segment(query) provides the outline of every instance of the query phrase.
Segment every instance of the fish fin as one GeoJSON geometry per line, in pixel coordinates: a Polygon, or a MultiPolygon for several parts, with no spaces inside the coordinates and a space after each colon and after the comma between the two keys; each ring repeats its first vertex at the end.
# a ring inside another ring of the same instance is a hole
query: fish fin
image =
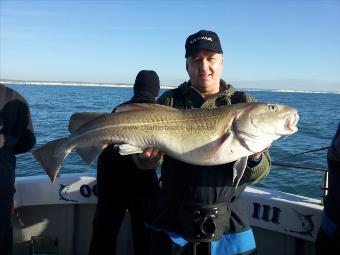
{"type": "Polygon", "coordinates": [[[120,155],[127,155],[131,154],[142,153],[143,151],[143,149],[133,146],[129,144],[121,144],[123,145],[119,145],[119,151],[120,155]]]}
{"type": "Polygon", "coordinates": [[[148,103],[134,103],[132,104],[124,104],[116,108],[116,112],[134,111],[138,110],[139,111],[144,111],[149,110],[147,111],[154,110],[166,110],[173,111],[177,111],[179,110],[168,106],[156,104],[148,103]]]}
{"type": "Polygon", "coordinates": [[[68,128],[69,132],[71,133],[75,132],[78,128],[87,123],[93,120],[105,115],[109,115],[111,113],[97,112],[77,112],[79,113],[74,113],[70,118],[68,128]]]}
{"type": "Polygon", "coordinates": [[[53,183],[55,179],[59,172],[62,163],[64,159],[71,151],[71,149],[67,148],[63,145],[67,142],[67,138],[62,138],[55,140],[51,141],[37,149],[32,152],[32,153],[35,158],[42,166],[50,178],[50,179],[53,183]]]}
{"type": "Polygon", "coordinates": [[[90,164],[95,160],[97,159],[100,154],[103,150],[103,145],[93,145],[91,146],[86,146],[78,147],[77,146],[76,151],[81,157],[86,164],[90,164]]]}
{"type": "Polygon", "coordinates": [[[216,148],[215,155],[214,157],[216,161],[220,161],[225,155],[227,152],[227,148],[229,148],[234,136],[233,137],[233,133],[230,131],[228,131],[220,137],[216,144],[214,144],[215,148],[216,148]]]}
{"type": "Polygon", "coordinates": [[[235,189],[236,189],[240,181],[243,176],[247,165],[248,157],[249,156],[238,159],[234,164],[233,167],[233,184],[235,184],[235,189]]]}

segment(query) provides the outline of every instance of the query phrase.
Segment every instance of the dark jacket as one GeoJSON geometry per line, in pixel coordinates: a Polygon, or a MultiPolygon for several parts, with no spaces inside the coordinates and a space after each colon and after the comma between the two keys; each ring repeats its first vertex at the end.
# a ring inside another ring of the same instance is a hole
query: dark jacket
{"type": "Polygon", "coordinates": [[[336,147],[335,143],[339,143],[340,138],[340,122],[339,122],[337,131],[331,144],[328,150],[327,156],[328,168],[329,172],[328,181],[328,193],[324,200],[324,213],[323,217],[322,226],[323,230],[331,237],[335,235],[340,239],[340,151],[339,144],[336,147]]]}
{"type": "Polygon", "coordinates": [[[29,151],[34,145],[36,140],[34,134],[28,105],[24,98],[17,92],[1,84],[0,85],[0,163],[1,173],[7,172],[7,175],[11,175],[13,179],[16,165],[15,155],[29,151]]]}
{"type": "Polygon", "coordinates": [[[1,151],[10,150],[14,154],[18,154],[26,152],[30,150],[34,145],[36,140],[34,134],[30,114],[29,108],[26,101],[20,94],[15,91],[0,84],[0,134],[2,137],[0,139],[4,140],[4,144],[0,148],[1,151]]]}
{"type": "Polygon", "coordinates": [[[6,197],[12,200],[12,195],[8,197],[11,192],[7,189],[13,190],[16,162],[15,155],[29,151],[34,145],[36,140],[34,134],[28,105],[24,98],[17,92],[1,84],[0,85],[0,180],[1,182],[0,193],[5,194],[6,197]]]}
{"type": "MultiPolygon", "coordinates": [[[[167,231],[182,235],[183,231],[178,215],[179,209],[184,202],[192,202],[204,204],[210,204],[223,203],[230,204],[231,211],[230,222],[230,228],[225,228],[225,235],[221,239],[226,239],[231,238],[230,234],[240,234],[239,243],[232,241],[228,244],[231,252],[240,253],[255,248],[255,244],[248,221],[246,212],[239,198],[247,183],[253,183],[258,181],[267,175],[270,169],[270,157],[268,151],[266,151],[260,162],[255,166],[246,168],[245,174],[241,180],[240,184],[236,189],[232,184],[233,176],[233,162],[228,164],[212,166],[200,166],[192,165],[164,156],[161,170],[162,186],[162,191],[154,225],[167,231]],[[246,248],[244,243],[248,243],[252,242],[254,243],[246,248]]],[[[219,93],[205,100],[196,90],[192,88],[190,83],[184,83],[177,88],[165,92],[158,100],[159,103],[176,108],[213,108],[228,105],[235,103],[255,101],[255,98],[246,93],[236,92],[232,85],[227,85],[223,80],[220,85],[225,89],[219,93]]],[[[219,246],[218,241],[215,246],[219,246]]]]}
{"type": "Polygon", "coordinates": [[[329,147],[327,155],[328,169],[328,193],[324,199],[324,208],[322,216],[321,226],[319,230],[318,235],[316,242],[316,255],[330,254],[334,254],[334,251],[339,251],[340,247],[340,179],[340,123],[339,121],[337,131],[329,147]]]}
{"type": "Polygon", "coordinates": [[[15,155],[29,151],[34,145],[36,140],[34,134],[28,105],[24,98],[17,92],[0,84],[0,254],[11,254],[12,244],[12,240],[11,211],[13,203],[15,177],[16,159],[15,155]]]}

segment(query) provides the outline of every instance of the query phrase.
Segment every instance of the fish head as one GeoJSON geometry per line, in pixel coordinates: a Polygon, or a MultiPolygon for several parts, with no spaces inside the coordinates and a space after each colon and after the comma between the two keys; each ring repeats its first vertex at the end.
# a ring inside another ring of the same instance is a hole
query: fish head
{"type": "Polygon", "coordinates": [[[243,110],[241,108],[237,117],[236,118],[236,126],[238,130],[246,134],[250,137],[259,137],[263,139],[275,140],[282,136],[286,136],[290,135],[298,131],[297,125],[299,118],[297,110],[291,107],[284,105],[280,104],[276,104],[260,103],[256,102],[254,103],[249,103],[244,105],[243,110]]]}

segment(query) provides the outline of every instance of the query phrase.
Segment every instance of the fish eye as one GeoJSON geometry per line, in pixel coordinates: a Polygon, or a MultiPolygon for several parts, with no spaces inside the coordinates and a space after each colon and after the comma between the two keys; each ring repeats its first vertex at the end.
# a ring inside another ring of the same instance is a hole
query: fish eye
{"type": "Polygon", "coordinates": [[[270,111],[277,112],[278,108],[277,105],[269,104],[268,103],[268,107],[270,111]]]}

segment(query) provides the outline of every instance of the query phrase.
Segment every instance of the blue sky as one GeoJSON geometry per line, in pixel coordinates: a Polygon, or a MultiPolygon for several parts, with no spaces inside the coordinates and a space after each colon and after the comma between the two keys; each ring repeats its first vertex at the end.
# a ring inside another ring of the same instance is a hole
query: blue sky
{"type": "Polygon", "coordinates": [[[175,86],[189,78],[185,70],[184,45],[187,36],[201,29],[213,30],[218,33],[224,52],[225,62],[223,78],[237,87],[256,88],[273,88],[307,90],[340,90],[340,1],[294,0],[208,1],[109,1],[71,0],[67,1],[35,0],[18,1],[0,0],[0,79],[45,80],[56,81],[119,82],[133,83],[136,73],[142,69],[152,69],[158,72],[162,84],[175,86]]]}

